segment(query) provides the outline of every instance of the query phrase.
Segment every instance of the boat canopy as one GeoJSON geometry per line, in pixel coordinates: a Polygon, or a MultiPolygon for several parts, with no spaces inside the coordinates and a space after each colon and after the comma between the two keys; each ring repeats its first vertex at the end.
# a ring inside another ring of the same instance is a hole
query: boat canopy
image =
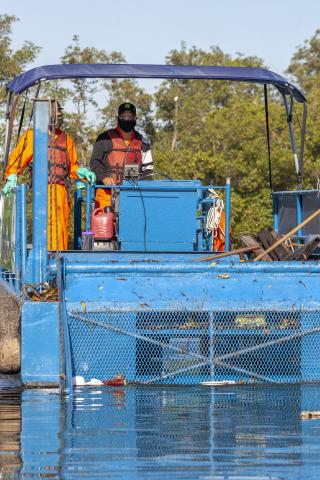
{"type": "Polygon", "coordinates": [[[38,67],[30,70],[14,78],[7,86],[7,92],[18,95],[32,86],[44,80],[63,79],[90,78],[143,78],[166,79],[192,79],[215,80],[225,80],[266,84],[274,85],[282,94],[293,96],[298,102],[302,103],[306,102],[306,98],[300,90],[290,83],[282,76],[268,70],[254,67],[212,66],[180,65],[155,65],[133,64],[59,64],[38,67]]]}

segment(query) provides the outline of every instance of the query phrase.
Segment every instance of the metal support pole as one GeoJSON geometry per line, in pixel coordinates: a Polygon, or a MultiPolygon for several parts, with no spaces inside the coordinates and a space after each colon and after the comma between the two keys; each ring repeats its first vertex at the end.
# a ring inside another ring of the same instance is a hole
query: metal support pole
{"type": "Polygon", "coordinates": [[[27,218],[26,195],[26,185],[23,183],[20,187],[21,191],[21,282],[23,285],[26,270],[27,258],[27,218]]]}
{"type": "Polygon", "coordinates": [[[286,96],[287,95],[283,95],[287,118],[290,136],[290,139],[293,156],[294,162],[297,178],[298,183],[301,183],[301,174],[299,162],[297,154],[295,138],[293,129],[292,120],[292,105],[289,109],[288,102],[286,96]]]}
{"type": "Polygon", "coordinates": [[[274,195],[273,194],[272,200],[273,198],[273,215],[274,231],[278,233],[279,231],[279,200],[278,196],[274,195]]]}
{"type": "Polygon", "coordinates": [[[230,177],[227,177],[226,182],[225,191],[226,189],[226,200],[225,221],[225,251],[229,251],[230,249],[230,222],[231,202],[231,182],[230,177]]]}
{"type": "Polygon", "coordinates": [[[19,186],[15,188],[15,201],[13,205],[13,212],[15,216],[15,234],[14,239],[15,249],[14,262],[15,286],[18,290],[21,286],[21,190],[19,186]]]}
{"type": "MultiPolygon", "coordinates": [[[[297,225],[301,224],[303,220],[302,215],[302,195],[298,195],[297,193],[296,198],[296,219],[297,225]]],[[[300,245],[301,238],[303,234],[302,229],[299,229],[297,233],[298,238],[298,242],[300,245]]]]}
{"type": "Polygon", "coordinates": [[[35,100],[34,105],[34,112],[33,133],[34,137],[33,156],[32,200],[33,200],[32,210],[33,222],[32,234],[33,248],[33,260],[32,281],[36,284],[47,281],[47,266],[48,262],[47,243],[47,220],[48,198],[48,137],[49,115],[49,102],[44,100],[35,100]]]}
{"type": "Polygon", "coordinates": [[[92,199],[91,185],[88,181],[86,184],[86,230],[88,233],[91,229],[91,197],[92,199]]]}
{"type": "Polygon", "coordinates": [[[82,204],[83,200],[82,195],[82,191],[77,189],[75,193],[74,191],[74,250],[78,250],[81,248],[81,244],[82,224],[81,225],[82,204]]]}

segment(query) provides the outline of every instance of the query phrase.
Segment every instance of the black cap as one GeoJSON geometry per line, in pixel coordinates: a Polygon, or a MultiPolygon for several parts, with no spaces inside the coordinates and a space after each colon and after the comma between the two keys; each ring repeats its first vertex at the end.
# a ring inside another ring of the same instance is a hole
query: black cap
{"type": "Polygon", "coordinates": [[[126,102],[122,104],[121,104],[118,109],[118,116],[122,114],[125,111],[131,111],[135,116],[136,114],[136,107],[132,103],[126,102]]]}

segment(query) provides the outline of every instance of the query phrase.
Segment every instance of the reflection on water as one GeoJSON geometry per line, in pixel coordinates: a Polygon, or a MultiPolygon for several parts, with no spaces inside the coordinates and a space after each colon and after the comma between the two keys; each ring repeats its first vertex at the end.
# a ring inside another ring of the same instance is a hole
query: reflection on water
{"type": "Polygon", "coordinates": [[[320,420],[300,421],[300,410],[320,410],[320,386],[311,386],[263,387],[244,386],[232,387],[136,387],[116,388],[108,387],[96,388],[84,387],[76,389],[73,400],[67,399],[61,401],[57,390],[34,390],[0,389],[0,478],[46,478],[167,479],[305,479],[318,479],[320,464],[320,420]]]}

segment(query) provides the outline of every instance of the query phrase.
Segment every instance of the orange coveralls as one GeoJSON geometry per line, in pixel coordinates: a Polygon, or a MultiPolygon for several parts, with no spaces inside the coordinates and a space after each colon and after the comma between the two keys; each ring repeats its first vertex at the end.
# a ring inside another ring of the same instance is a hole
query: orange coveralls
{"type": "MultiPolygon", "coordinates": [[[[66,250],[68,247],[68,233],[70,209],[70,201],[68,192],[65,186],[58,184],[48,184],[48,221],[47,225],[48,245],[48,250],[66,250]]],[[[5,173],[6,180],[10,174],[20,174],[28,164],[32,163],[33,159],[33,130],[29,129],[21,136],[18,143],[11,153],[5,173]]],[[[66,134],[66,146],[69,162],[69,176],[74,179],[79,177],[76,172],[79,167],[77,154],[75,144],[70,136],[66,134]]]]}

